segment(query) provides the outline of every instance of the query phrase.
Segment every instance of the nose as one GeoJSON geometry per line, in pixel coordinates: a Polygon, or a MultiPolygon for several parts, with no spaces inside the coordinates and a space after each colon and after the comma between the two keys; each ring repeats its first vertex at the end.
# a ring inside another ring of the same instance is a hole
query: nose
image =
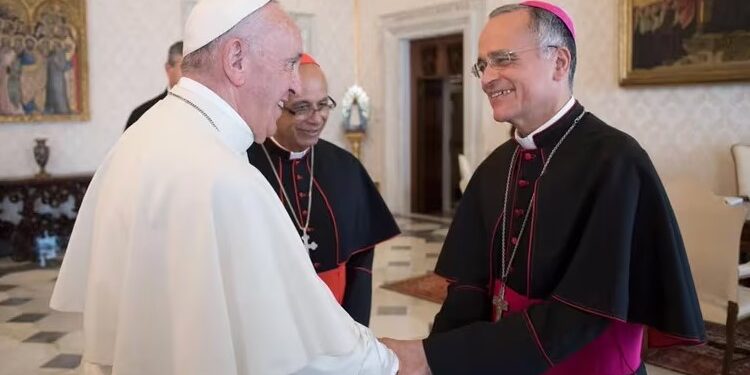
{"type": "Polygon", "coordinates": [[[308,118],[308,122],[317,126],[325,123],[327,119],[327,114],[323,115],[323,111],[317,110],[308,118]]]}
{"type": "Polygon", "coordinates": [[[481,76],[480,80],[482,89],[486,92],[492,88],[493,84],[498,78],[498,74],[497,69],[493,69],[488,67],[481,76]]]}

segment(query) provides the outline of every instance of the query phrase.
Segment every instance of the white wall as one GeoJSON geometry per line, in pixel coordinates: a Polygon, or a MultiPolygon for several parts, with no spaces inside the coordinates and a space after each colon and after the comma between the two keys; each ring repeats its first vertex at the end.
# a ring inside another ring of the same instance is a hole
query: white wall
{"type": "Polygon", "coordinates": [[[362,25],[361,37],[363,56],[361,60],[362,87],[371,95],[372,117],[369,122],[368,137],[364,143],[362,159],[373,179],[387,183],[394,183],[389,181],[384,181],[385,154],[389,148],[398,147],[395,145],[385,145],[385,127],[396,127],[405,126],[410,128],[411,124],[404,124],[384,123],[385,84],[383,60],[385,55],[381,17],[389,14],[451,2],[442,0],[438,1],[434,0],[379,0],[377,1],[360,1],[362,25]]]}
{"type": "MultiPolygon", "coordinates": [[[[735,190],[734,167],[729,149],[733,143],[750,142],[750,120],[743,119],[750,110],[750,83],[742,83],[624,88],[618,87],[618,1],[554,0],[558,4],[567,9],[577,23],[579,60],[574,94],[588,109],[610,124],[627,132],[636,138],[649,153],[662,177],[687,176],[710,186],[718,193],[733,194],[735,190]]],[[[374,103],[374,131],[365,147],[365,163],[375,179],[382,179],[385,156],[388,145],[383,144],[382,127],[402,125],[380,123],[384,109],[378,105],[383,102],[382,35],[378,22],[381,15],[449,2],[421,0],[415,1],[384,0],[363,3],[362,13],[364,20],[363,40],[371,47],[363,63],[366,76],[364,87],[370,92],[374,103]]],[[[508,125],[494,123],[485,100],[483,108],[482,138],[486,141],[481,152],[485,155],[507,139],[508,125]]],[[[487,0],[487,14],[497,6],[509,2],[494,0],[487,0]]]]}
{"type": "MultiPolygon", "coordinates": [[[[618,55],[618,1],[556,0],[558,4],[568,9],[577,23],[579,38],[579,66],[574,93],[587,108],[609,123],[635,136],[649,153],[662,176],[687,175],[712,186],[717,192],[730,193],[734,191],[735,182],[729,146],[735,142],[750,142],[750,121],[742,119],[744,114],[750,113],[750,84],[744,83],[635,88],[620,88],[617,83],[618,55]]],[[[28,175],[37,171],[31,152],[35,137],[47,137],[53,151],[48,168],[52,173],[67,173],[93,170],[119,136],[128,114],[134,106],[158,93],[165,85],[162,67],[167,47],[181,36],[181,0],[132,0],[114,2],[88,1],[91,121],[86,123],[28,124],[0,124],[0,177],[28,175]]],[[[385,155],[388,149],[383,137],[385,126],[402,126],[383,123],[384,75],[382,66],[383,46],[380,18],[384,15],[449,2],[444,0],[380,0],[361,2],[361,50],[360,83],[372,97],[373,115],[363,151],[363,160],[374,179],[382,180],[385,155]]],[[[348,86],[354,83],[354,65],[353,0],[283,0],[282,5],[289,11],[314,14],[312,32],[313,53],[328,74],[331,95],[340,100],[348,86]]],[[[481,153],[485,154],[505,140],[507,126],[493,123],[486,103],[483,110],[482,134],[485,144],[481,153]]],[[[344,146],[339,108],[330,118],[322,137],[344,146]]],[[[487,13],[504,1],[488,0],[487,13]]]]}
{"type": "Polygon", "coordinates": [[[673,86],[658,86],[635,88],[622,88],[618,86],[618,34],[619,10],[617,1],[557,0],[559,4],[569,10],[577,24],[578,32],[579,65],[575,88],[575,94],[588,109],[610,124],[634,136],[648,152],[662,177],[686,176],[712,187],[717,193],[734,194],[735,186],[734,166],[730,152],[730,146],[735,143],[750,142],[750,121],[746,118],[750,110],[750,83],[732,83],[673,86]]]}
{"type": "MultiPolygon", "coordinates": [[[[339,103],[345,92],[355,82],[355,60],[354,43],[353,0],[281,0],[281,4],[288,12],[312,14],[311,43],[312,51],[306,51],[311,54],[321,66],[327,76],[330,95],[339,103]]],[[[332,113],[322,134],[322,138],[337,144],[342,147],[348,148],[347,142],[343,136],[341,110],[340,106],[332,113]]]]}
{"type": "MultiPolygon", "coordinates": [[[[46,137],[51,148],[51,156],[47,169],[54,174],[62,174],[93,171],[119,137],[130,112],[134,107],[159,93],[166,85],[163,67],[168,47],[182,36],[184,14],[194,4],[194,0],[130,0],[126,1],[88,1],[89,72],[90,88],[91,120],[85,123],[21,124],[0,124],[0,178],[27,176],[37,172],[31,149],[34,145],[33,138],[46,137]]],[[[342,98],[347,88],[354,83],[354,67],[353,2],[348,0],[327,1],[321,0],[290,0],[280,2],[290,12],[313,14],[312,23],[312,53],[328,74],[330,94],[336,99],[342,98]]],[[[340,108],[331,115],[323,137],[342,146],[347,146],[342,133],[340,108]]]]}
{"type": "Polygon", "coordinates": [[[37,169],[32,153],[34,138],[43,137],[48,139],[51,155],[47,168],[50,173],[61,174],[93,171],[98,165],[122,132],[128,115],[134,107],[159,93],[167,85],[163,69],[168,47],[181,36],[179,0],[130,0],[125,1],[87,1],[89,69],[91,120],[86,122],[0,124],[0,178],[27,176],[36,173],[37,169]]]}

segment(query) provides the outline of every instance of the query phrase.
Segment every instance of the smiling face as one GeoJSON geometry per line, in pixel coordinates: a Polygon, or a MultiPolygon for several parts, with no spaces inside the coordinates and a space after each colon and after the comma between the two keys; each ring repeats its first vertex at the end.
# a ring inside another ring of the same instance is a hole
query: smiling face
{"type": "Polygon", "coordinates": [[[324,74],[319,66],[312,64],[301,65],[299,70],[301,85],[301,89],[298,94],[291,96],[285,107],[294,112],[301,110],[306,111],[312,109],[312,113],[308,115],[293,114],[287,110],[283,112],[277,123],[278,129],[273,138],[286,148],[292,151],[302,151],[316,144],[325,126],[330,110],[327,106],[329,98],[327,82],[324,74]]]}
{"type": "Polygon", "coordinates": [[[555,61],[542,55],[544,48],[539,46],[536,36],[530,29],[530,15],[528,11],[522,10],[498,15],[490,19],[481,34],[479,41],[479,60],[486,61],[497,55],[513,56],[503,67],[487,66],[481,78],[482,89],[486,94],[492,107],[494,119],[499,122],[508,122],[517,127],[531,126],[545,116],[545,112],[549,111],[550,103],[556,102],[559,94],[555,80],[555,61]]]}
{"type": "Polygon", "coordinates": [[[257,34],[248,36],[251,43],[255,43],[248,59],[250,68],[245,71],[244,83],[239,89],[238,113],[250,126],[254,134],[256,142],[261,143],[276,132],[276,123],[282,112],[281,107],[289,98],[291,93],[299,91],[299,74],[298,65],[302,42],[299,30],[288,15],[274,2],[266,6],[263,10],[269,26],[257,34]]]}

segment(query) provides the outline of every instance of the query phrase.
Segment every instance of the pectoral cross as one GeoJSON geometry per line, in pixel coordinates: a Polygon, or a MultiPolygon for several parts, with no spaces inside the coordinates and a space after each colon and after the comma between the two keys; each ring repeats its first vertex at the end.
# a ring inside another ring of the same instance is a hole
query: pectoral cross
{"type": "Polygon", "coordinates": [[[305,235],[301,236],[304,245],[308,251],[314,251],[316,250],[318,246],[316,242],[310,242],[310,238],[309,234],[305,233],[303,234],[305,235]]]}
{"type": "Polygon", "coordinates": [[[501,291],[497,296],[493,297],[493,304],[495,308],[495,323],[501,320],[503,313],[509,311],[509,306],[507,302],[504,297],[504,290],[501,291]]]}

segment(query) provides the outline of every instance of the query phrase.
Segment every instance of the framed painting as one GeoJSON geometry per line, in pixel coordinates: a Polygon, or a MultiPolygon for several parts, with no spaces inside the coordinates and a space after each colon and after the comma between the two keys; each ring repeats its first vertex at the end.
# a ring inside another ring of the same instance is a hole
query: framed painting
{"type": "Polygon", "coordinates": [[[620,85],[694,83],[750,79],[750,0],[620,0],[620,85]]]}
{"type": "Polygon", "coordinates": [[[0,0],[0,122],[37,122],[84,121],[89,119],[87,50],[85,0],[0,0]]]}

